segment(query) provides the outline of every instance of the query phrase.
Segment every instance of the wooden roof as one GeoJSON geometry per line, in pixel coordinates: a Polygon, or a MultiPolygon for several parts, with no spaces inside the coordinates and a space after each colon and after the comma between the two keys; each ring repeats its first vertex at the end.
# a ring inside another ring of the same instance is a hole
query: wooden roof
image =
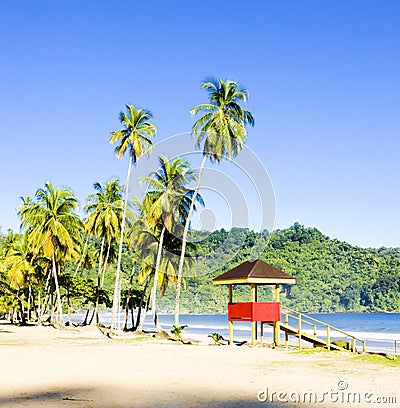
{"type": "Polygon", "coordinates": [[[247,261],[241,264],[219,276],[213,279],[213,284],[217,285],[226,284],[295,284],[295,278],[283,272],[271,265],[261,260],[256,260],[251,262],[247,261]]]}

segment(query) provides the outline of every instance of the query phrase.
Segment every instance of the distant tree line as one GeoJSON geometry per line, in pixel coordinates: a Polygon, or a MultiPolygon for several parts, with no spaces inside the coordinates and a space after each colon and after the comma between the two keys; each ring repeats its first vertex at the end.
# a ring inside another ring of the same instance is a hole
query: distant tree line
{"type": "MultiPolygon", "coordinates": [[[[292,227],[270,233],[259,233],[243,228],[233,228],[229,232],[223,229],[212,232],[190,231],[191,241],[197,241],[196,247],[191,247],[193,259],[199,258],[193,265],[193,276],[186,278],[181,300],[181,311],[187,313],[226,313],[227,287],[212,285],[212,278],[257,255],[267,262],[296,277],[297,281],[295,285],[282,286],[281,300],[283,304],[303,312],[386,311],[400,311],[400,248],[363,249],[328,237],[315,228],[308,228],[295,223],[292,227]],[[230,259],[225,263],[226,255],[230,259]]],[[[82,323],[96,323],[96,312],[111,309],[114,281],[111,271],[116,269],[117,246],[108,250],[109,273],[101,273],[99,282],[99,269],[96,263],[100,254],[101,243],[99,238],[91,237],[87,243],[87,255],[78,261],[67,262],[59,280],[61,302],[64,313],[85,312],[86,317],[82,323]]],[[[15,253],[8,262],[14,263],[11,275],[14,282],[7,281],[3,267],[0,282],[0,314],[41,307],[45,301],[43,294],[38,306],[34,301],[45,288],[45,272],[48,261],[40,260],[41,266],[34,264],[37,273],[29,272],[30,266],[19,261],[21,254],[15,253]],[[18,272],[19,268],[27,268],[31,282],[42,282],[42,288],[23,286],[23,279],[18,272]],[[32,301],[28,302],[31,289],[32,301]]],[[[121,260],[122,280],[121,309],[129,310],[152,306],[148,302],[149,281],[155,272],[125,243],[123,247],[121,260]],[[137,274],[133,280],[131,271],[136,269],[137,274]]],[[[159,309],[163,312],[173,313],[175,305],[175,295],[174,286],[168,285],[168,276],[160,279],[162,295],[159,299],[159,309]]],[[[11,248],[23,248],[23,235],[11,233],[0,237],[0,253],[4,255],[11,248]]],[[[248,286],[237,286],[234,290],[234,298],[238,301],[249,301],[250,295],[248,286]]],[[[271,288],[266,286],[259,289],[259,300],[273,300],[271,288]]],[[[137,327],[140,322],[133,319],[133,315],[125,323],[126,327],[137,327]]],[[[153,256],[150,248],[147,256],[153,256]]],[[[57,302],[55,297],[48,301],[57,302]]]]}
{"type": "MultiPolygon", "coordinates": [[[[309,312],[380,311],[400,311],[400,248],[365,249],[327,237],[315,228],[307,228],[296,222],[291,228],[275,231],[269,235],[235,227],[230,231],[221,230],[210,233],[196,232],[198,238],[207,235],[199,247],[198,253],[207,254],[207,263],[197,266],[197,278],[187,279],[187,288],[182,299],[182,310],[188,312],[203,312],[226,313],[227,287],[213,286],[211,282],[212,278],[248,259],[252,259],[252,251],[263,237],[263,249],[257,252],[260,258],[289,274],[296,277],[296,285],[282,285],[281,299],[282,303],[297,310],[309,312]],[[214,269],[218,264],[218,251],[222,246],[225,252],[231,251],[231,259],[222,268],[214,269]]],[[[249,301],[250,297],[249,288],[237,286],[234,290],[234,296],[237,300],[249,301]]],[[[168,291],[160,303],[160,308],[164,311],[171,311],[170,295],[168,291]]],[[[260,300],[273,300],[272,294],[269,287],[260,288],[260,300]]]]}

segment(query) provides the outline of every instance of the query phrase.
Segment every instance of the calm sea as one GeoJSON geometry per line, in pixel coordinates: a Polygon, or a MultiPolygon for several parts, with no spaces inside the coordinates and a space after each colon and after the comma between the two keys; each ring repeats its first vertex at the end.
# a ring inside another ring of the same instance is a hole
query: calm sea
{"type": "MultiPolygon", "coordinates": [[[[322,313],[308,315],[349,333],[361,339],[366,340],[368,351],[388,351],[393,349],[395,339],[398,343],[398,353],[400,353],[400,314],[396,313],[322,313]]],[[[180,314],[180,325],[189,325],[184,331],[184,336],[195,335],[205,337],[214,332],[221,334],[224,338],[228,338],[228,326],[226,314],[180,314]]],[[[234,339],[240,341],[249,340],[251,336],[251,327],[250,323],[234,322],[234,339]]],[[[159,320],[162,326],[165,330],[169,330],[173,324],[173,315],[167,314],[159,314],[159,320]]],[[[145,319],[144,330],[153,331],[154,327],[150,313],[145,319]]],[[[267,343],[272,340],[272,328],[266,325],[264,333],[264,339],[267,343]]],[[[111,317],[111,313],[102,313],[99,318],[103,324],[110,324],[111,317]]],[[[317,335],[325,336],[325,328],[322,326],[317,326],[317,335]]],[[[84,315],[76,314],[73,318],[74,322],[79,322],[84,319],[84,315]]],[[[331,331],[331,338],[344,338],[339,332],[331,331]]],[[[120,315],[121,326],[124,320],[123,314],[120,315]]],[[[290,324],[295,325],[293,320],[290,324]]]]}

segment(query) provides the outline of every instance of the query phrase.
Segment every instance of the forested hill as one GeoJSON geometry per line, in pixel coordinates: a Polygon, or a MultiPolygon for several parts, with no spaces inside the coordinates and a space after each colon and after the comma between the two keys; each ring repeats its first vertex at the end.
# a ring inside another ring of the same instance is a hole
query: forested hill
{"type": "MultiPolygon", "coordinates": [[[[194,232],[195,238],[201,242],[196,252],[200,261],[196,263],[196,277],[186,279],[187,289],[183,292],[182,311],[189,312],[226,312],[227,286],[213,286],[211,281],[214,277],[246,260],[258,257],[297,278],[297,284],[283,286],[281,299],[282,303],[297,310],[309,312],[362,311],[391,311],[400,310],[400,248],[363,249],[328,237],[315,228],[307,228],[296,223],[290,228],[276,231],[269,235],[256,233],[245,229],[234,228],[230,231],[221,230],[210,233],[194,232]],[[225,256],[224,266],[219,268],[218,260],[225,256]]],[[[167,291],[160,303],[161,310],[169,311],[173,309],[174,289],[167,291]]],[[[234,296],[236,300],[250,300],[249,287],[235,287],[234,296]]],[[[258,300],[272,300],[270,289],[264,286],[258,300]]]]}

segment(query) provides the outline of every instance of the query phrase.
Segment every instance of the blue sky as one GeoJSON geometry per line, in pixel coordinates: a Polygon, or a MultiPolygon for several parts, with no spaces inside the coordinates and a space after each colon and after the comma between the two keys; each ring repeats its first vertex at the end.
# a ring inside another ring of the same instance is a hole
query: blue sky
{"type": "MultiPolygon", "coordinates": [[[[249,130],[248,147],[256,152],[269,172],[276,193],[276,228],[285,228],[297,221],[307,226],[315,226],[329,236],[363,246],[400,246],[400,162],[398,158],[400,147],[400,2],[396,0],[252,1],[208,1],[196,2],[174,1],[55,1],[1,0],[0,5],[0,135],[1,139],[0,162],[0,223],[3,232],[10,228],[19,229],[15,209],[19,202],[19,196],[30,195],[49,178],[54,184],[72,188],[82,204],[94,181],[104,181],[113,176],[125,177],[127,161],[115,159],[108,137],[109,132],[119,128],[118,114],[126,102],[149,108],[159,129],[156,141],[178,133],[190,131],[194,119],[187,113],[192,106],[205,101],[206,96],[199,86],[206,75],[235,78],[249,89],[251,97],[247,106],[256,116],[256,127],[249,130]]],[[[218,203],[214,209],[218,219],[218,203]]]]}

